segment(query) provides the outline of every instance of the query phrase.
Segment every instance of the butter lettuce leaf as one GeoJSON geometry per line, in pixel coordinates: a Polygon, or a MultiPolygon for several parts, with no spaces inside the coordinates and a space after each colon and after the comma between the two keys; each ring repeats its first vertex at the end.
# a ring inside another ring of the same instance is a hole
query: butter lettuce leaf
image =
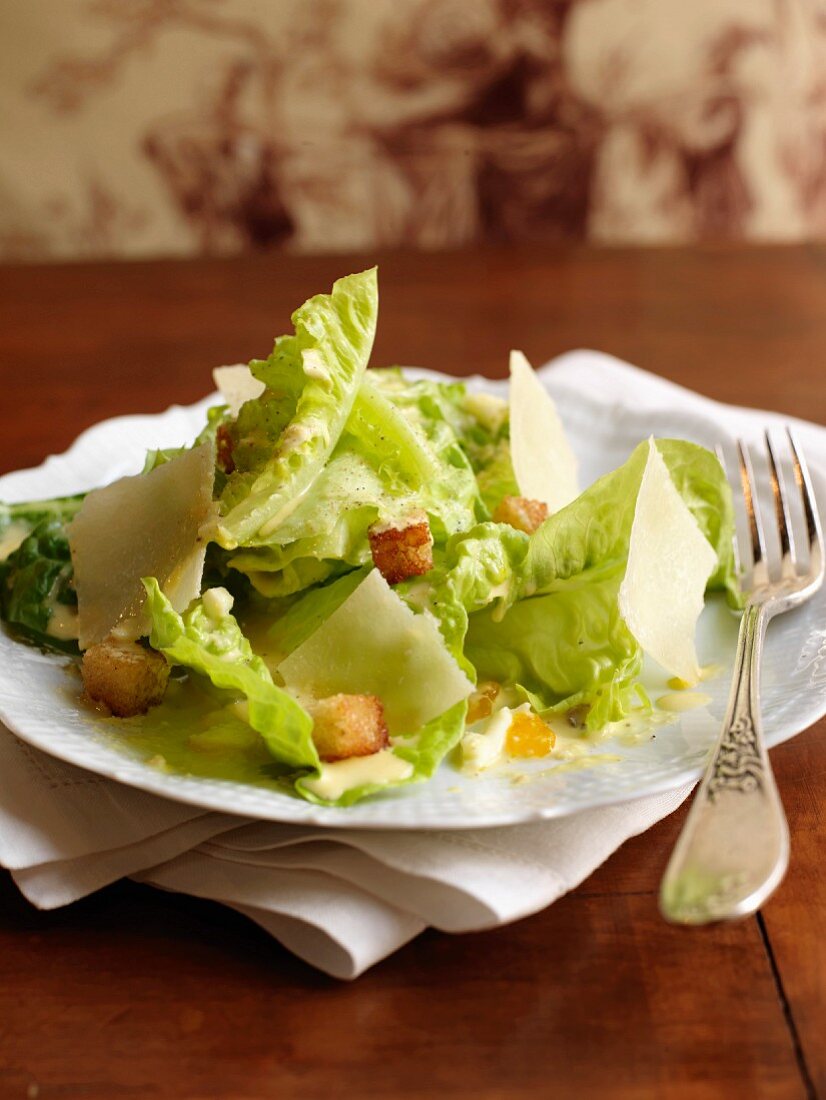
{"type": "Polygon", "coordinates": [[[215,618],[204,608],[203,599],[196,600],[181,616],[176,612],[153,577],[144,581],[147,593],[147,607],[152,623],[150,644],[175,664],[184,666],[207,677],[215,686],[244,697],[248,704],[249,725],[260,734],[276,761],[299,768],[317,769],[320,761],[311,735],[313,720],[292,696],[274,684],[265,662],[255,655],[234,617],[228,614],[215,618]]]}
{"type": "Polygon", "coordinates": [[[374,523],[401,523],[412,514],[424,510],[437,548],[453,535],[474,525],[478,517],[485,514],[474,473],[453,429],[441,415],[425,415],[409,392],[417,386],[396,377],[394,387],[387,391],[381,378],[385,372],[367,371],[337,446],[293,511],[271,531],[259,533],[253,543],[230,552],[229,565],[247,575],[259,592],[270,597],[297,591],[297,579],[311,575],[320,581],[340,573],[343,567],[356,568],[371,562],[368,531],[374,523]]]}
{"type": "Polygon", "coordinates": [[[611,570],[547,594],[519,601],[498,622],[488,608],[470,616],[465,653],[482,679],[517,685],[528,694],[535,708],[541,712],[568,711],[582,707],[582,724],[593,731],[624,717],[632,708],[642,705],[636,684],[642,665],[642,651],[620,615],[618,593],[625,566],[620,563],[611,570]]]}
{"type": "Polygon", "coordinates": [[[294,335],[279,338],[269,359],[251,364],[252,373],[267,386],[261,397],[244,404],[232,431],[234,468],[221,494],[222,514],[217,533],[218,541],[227,548],[252,544],[276,528],[295,509],[332,454],[350,414],[369,359],[375,334],[378,306],[376,269],[338,279],[329,295],[316,295],[293,313],[294,335]]]}
{"type": "MultiPolygon", "coordinates": [[[[426,593],[412,584],[400,587],[398,593],[409,600],[421,599],[438,619],[448,646],[483,678],[516,685],[532,696],[542,710],[584,707],[591,730],[622,717],[638,699],[637,680],[643,653],[620,615],[618,595],[625,571],[636,502],[649,448],[647,441],[637,448],[622,467],[598,480],[575,500],[550,518],[530,537],[499,524],[482,524],[450,542],[426,593]]],[[[735,607],[741,599],[733,560],[733,510],[729,486],[717,458],[702,447],[682,441],[664,440],[657,443],[676,486],[717,555],[717,565],[708,587],[724,590],[735,607]]]]}

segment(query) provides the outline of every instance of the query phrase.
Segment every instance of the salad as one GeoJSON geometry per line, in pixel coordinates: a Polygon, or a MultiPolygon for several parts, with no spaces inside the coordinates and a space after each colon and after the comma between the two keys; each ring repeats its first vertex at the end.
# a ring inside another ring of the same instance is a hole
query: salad
{"type": "Polygon", "coordinates": [[[733,551],[733,505],[724,473],[716,457],[691,441],[643,440],[621,467],[581,490],[574,456],[553,402],[521,353],[511,353],[510,400],[469,392],[462,383],[406,377],[402,370],[368,367],[378,318],[377,272],[372,269],[343,278],[295,310],[292,333],[278,338],[268,358],[214,371],[222,402],[209,408],[202,432],[187,446],[148,453],[143,472],[75,497],[0,506],[0,614],[19,640],[72,655],[82,681],[76,691],[153,764],[166,769],[272,782],[313,803],[348,805],[377,792],[429,779],[446,758],[476,774],[505,759],[553,756],[556,722],[583,738],[652,707],[639,681],[644,653],[687,687],[701,678],[693,637],[706,590],[722,590],[734,608],[740,604],[733,551]]]}

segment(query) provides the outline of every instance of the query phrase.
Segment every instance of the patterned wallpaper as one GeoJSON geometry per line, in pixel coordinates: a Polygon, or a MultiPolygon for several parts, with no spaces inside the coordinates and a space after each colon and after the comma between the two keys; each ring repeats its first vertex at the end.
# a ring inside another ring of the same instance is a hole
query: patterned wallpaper
{"type": "Polygon", "coordinates": [[[4,0],[0,6],[0,259],[234,253],[249,249],[333,250],[397,246],[441,248],[479,241],[689,242],[708,239],[791,240],[826,238],[826,0],[4,0]]]}

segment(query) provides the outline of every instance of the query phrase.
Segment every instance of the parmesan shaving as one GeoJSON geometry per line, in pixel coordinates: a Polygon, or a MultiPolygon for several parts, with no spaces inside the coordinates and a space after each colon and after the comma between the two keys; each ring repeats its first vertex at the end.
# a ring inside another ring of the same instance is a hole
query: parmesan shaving
{"type": "Polygon", "coordinates": [[[243,364],[217,367],[213,371],[213,380],[224,401],[228,406],[233,417],[237,416],[243,404],[260,396],[265,391],[265,385],[253,376],[247,365],[243,364]]]}
{"type": "Polygon", "coordinates": [[[447,650],[436,623],[429,614],[414,614],[389,586],[378,570],[374,570],[311,636],[277,667],[287,686],[302,698],[317,699],[340,693],[377,695],[383,702],[388,729],[392,735],[410,734],[469,695],[474,688],[447,650]]]}
{"type": "Polygon", "coordinates": [[[552,512],[559,510],[579,495],[577,461],[568,441],[554,402],[521,351],[512,351],[510,357],[510,443],[512,464],[520,494],[524,497],[545,503],[552,512]]]}
{"type": "Polygon", "coordinates": [[[631,532],[626,573],[619,592],[620,611],[629,629],[645,652],[663,668],[689,685],[697,684],[701,676],[694,640],[697,621],[703,608],[706,584],[716,566],[717,556],[700,529],[695,518],[674,485],[665,463],[652,438],[649,442],[649,454],[639,490],[631,532]]]}
{"type": "Polygon", "coordinates": [[[205,533],[213,510],[214,446],[207,442],[170,460],[147,474],[122,478],[109,486],[90,492],[67,529],[78,601],[79,644],[82,650],[105,639],[117,625],[129,623],[128,634],[134,638],[148,632],[148,622],[143,610],[146,595],[140,578],[155,577],[178,612],[199,595],[207,537],[205,533]]]}

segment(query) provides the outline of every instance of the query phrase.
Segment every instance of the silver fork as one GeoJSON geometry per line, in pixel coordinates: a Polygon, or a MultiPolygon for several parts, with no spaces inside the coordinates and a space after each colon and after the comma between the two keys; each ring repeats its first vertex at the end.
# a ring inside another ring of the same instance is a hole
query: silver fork
{"type": "Polygon", "coordinates": [[[744,916],[755,912],[781,882],[790,858],[788,827],[763,740],[759,700],[761,652],[769,619],[803,603],[817,591],[824,579],[824,542],[808,469],[791,433],[787,431],[797,488],[802,502],[808,548],[806,563],[796,550],[790,518],[788,495],[769,433],[765,435],[781,559],[770,566],[751,460],[745,443],[738,442],[740,480],[748,521],[752,569],[746,588],[748,596],[740,627],[731,691],[720,737],[660,885],[660,910],[669,922],[701,924],[744,916]]]}

